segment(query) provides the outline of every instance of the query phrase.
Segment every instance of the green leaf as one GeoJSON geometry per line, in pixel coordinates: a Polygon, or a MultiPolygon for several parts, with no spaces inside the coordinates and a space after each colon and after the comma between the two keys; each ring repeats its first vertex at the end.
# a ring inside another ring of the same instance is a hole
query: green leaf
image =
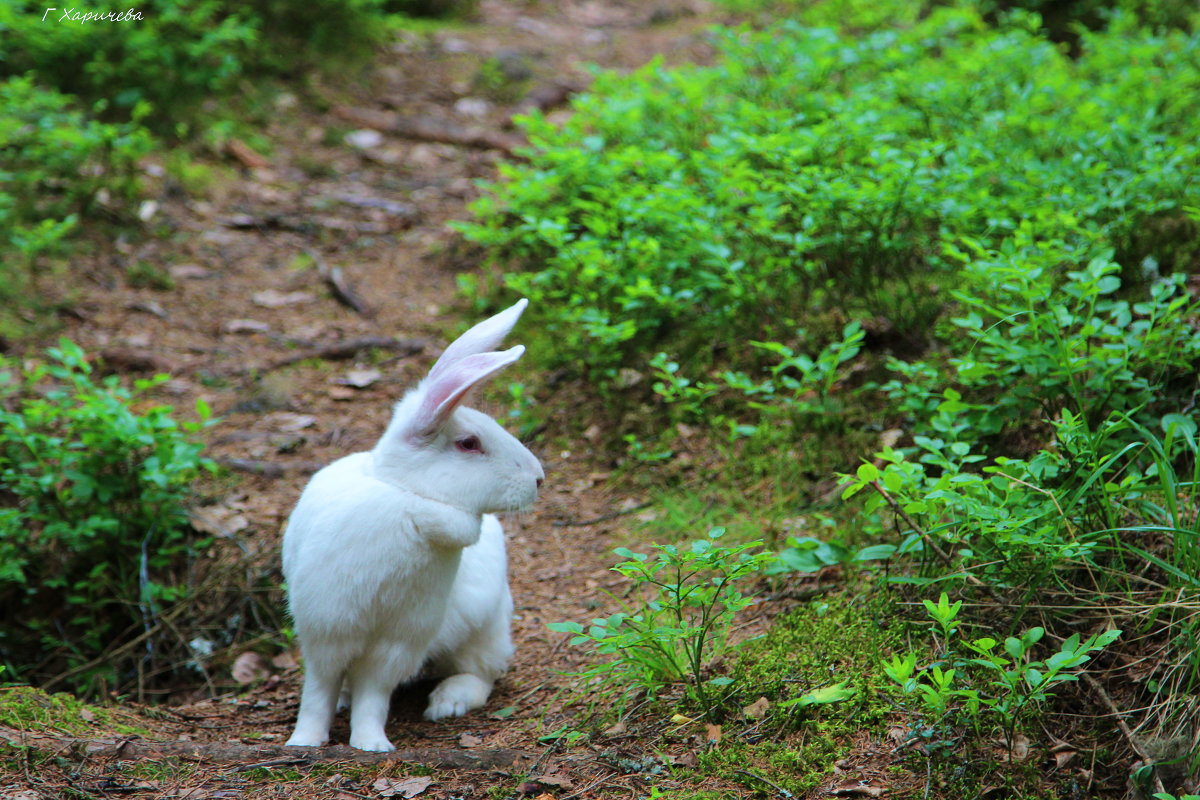
{"type": "Polygon", "coordinates": [[[852,687],[848,686],[848,682],[844,681],[832,685],[814,690],[799,697],[780,703],[781,708],[803,708],[818,705],[824,705],[842,702],[853,698],[857,691],[852,687]]]}
{"type": "Polygon", "coordinates": [[[897,549],[897,545],[885,544],[880,544],[863,547],[854,554],[853,560],[859,562],[878,560],[885,560],[891,558],[895,553],[897,549]]]}

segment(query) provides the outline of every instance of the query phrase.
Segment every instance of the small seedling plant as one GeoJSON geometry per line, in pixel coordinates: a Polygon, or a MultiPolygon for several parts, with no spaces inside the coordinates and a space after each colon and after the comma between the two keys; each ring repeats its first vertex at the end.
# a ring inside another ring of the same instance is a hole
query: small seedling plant
{"type": "Polygon", "coordinates": [[[1031,627],[1018,636],[1007,636],[1002,643],[991,637],[963,640],[959,616],[963,601],[950,602],[946,593],[942,593],[936,603],[927,599],[922,602],[934,625],[930,629],[938,655],[928,666],[919,667],[917,653],[897,654],[883,664],[884,673],[897,685],[904,705],[922,720],[917,734],[933,740],[926,750],[932,752],[949,739],[949,729],[965,720],[978,730],[988,726],[1000,726],[1011,755],[1019,725],[1033,709],[1045,702],[1059,684],[1077,680],[1082,666],[1120,636],[1122,631],[1112,628],[1083,640],[1077,633],[1064,640],[1058,651],[1044,660],[1034,660],[1033,649],[1046,636],[1043,627],[1031,627]]]}
{"type": "Polygon", "coordinates": [[[725,529],[719,527],[688,545],[653,545],[653,556],[618,547],[614,552],[625,560],[611,568],[631,580],[630,601],[621,601],[622,610],[607,617],[594,619],[589,627],[573,621],[548,624],[551,630],[573,634],[572,645],[589,645],[604,660],[581,672],[579,677],[596,679],[617,689],[641,688],[652,696],[664,686],[680,682],[686,684],[689,701],[709,719],[716,721],[733,679],[725,676],[710,677],[709,666],[730,646],[729,636],[736,614],[755,601],[740,589],[745,579],[760,573],[774,558],[760,549],[763,543],[721,544],[725,529]]]}

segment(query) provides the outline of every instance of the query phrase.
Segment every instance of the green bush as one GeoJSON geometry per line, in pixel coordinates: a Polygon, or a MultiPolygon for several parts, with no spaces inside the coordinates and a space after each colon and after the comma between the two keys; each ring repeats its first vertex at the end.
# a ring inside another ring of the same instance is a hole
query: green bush
{"type": "MultiPolygon", "coordinates": [[[[139,381],[131,392],[112,377],[97,382],[82,350],[65,339],[49,351],[53,360],[18,373],[15,363],[0,363],[0,552],[0,657],[18,679],[35,680],[84,664],[154,628],[161,606],[186,591],[181,570],[198,545],[187,519],[188,493],[196,478],[215,464],[202,456],[195,434],[209,416],[206,406],[198,404],[200,423],[177,422],[168,406],[146,405],[141,395],[167,378],[139,381]]],[[[75,685],[94,688],[97,680],[114,685],[164,635],[160,630],[135,654],[113,659],[75,676],[75,685]]]]}
{"type": "Polygon", "coordinates": [[[137,195],[137,161],[149,152],[153,139],[136,123],[102,123],[89,118],[69,96],[40,87],[29,77],[14,77],[0,82],[0,197],[0,254],[16,252],[17,258],[7,256],[0,295],[7,299],[22,294],[22,275],[15,266],[30,268],[38,254],[51,251],[73,229],[79,218],[95,209],[104,191],[110,208],[119,208],[137,195]]]}
{"type": "Polygon", "coordinates": [[[149,110],[145,121],[165,133],[178,133],[197,120],[205,99],[241,93],[237,81],[263,72],[284,73],[364,55],[380,42],[386,29],[385,0],[314,0],[302,3],[291,0],[254,0],[248,3],[229,0],[160,0],[137,9],[140,17],[123,21],[75,22],[61,19],[66,7],[47,12],[46,6],[24,1],[0,5],[0,44],[0,76],[33,75],[40,84],[79,97],[87,104],[100,103],[104,114],[115,119],[129,119],[139,106],[149,110]]]}
{"type": "Polygon", "coordinates": [[[645,353],[664,349],[696,371],[721,361],[755,365],[748,340],[783,341],[814,311],[835,306],[851,318],[885,317],[899,338],[920,343],[959,280],[960,262],[946,252],[968,237],[993,250],[1025,224],[1035,235],[1112,248],[1119,263],[1136,265],[1152,253],[1166,272],[1197,254],[1182,210],[1199,202],[1194,166],[1200,159],[1200,125],[1189,101],[1200,89],[1195,37],[1122,28],[1084,36],[1081,59],[1072,62],[1021,17],[994,31],[968,11],[942,9],[906,31],[886,30],[851,38],[786,22],[763,32],[731,31],[714,33],[718,54],[714,66],[666,68],[656,62],[630,75],[602,73],[561,127],[535,115],[522,122],[532,143],[527,164],[509,166],[473,208],[477,221],[459,226],[469,238],[485,245],[496,262],[512,265],[502,278],[506,286],[531,298],[546,340],[542,349],[550,363],[582,370],[608,390],[620,367],[642,368],[645,353]]]}
{"type": "Polygon", "coordinates": [[[884,386],[898,409],[908,413],[916,433],[969,442],[1007,437],[1009,453],[1047,421],[1069,411],[1093,431],[1114,413],[1127,413],[1144,426],[1156,427],[1163,415],[1178,413],[1194,404],[1194,373],[1200,361],[1200,335],[1193,323],[1200,306],[1186,288],[1186,275],[1155,276],[1149,285],[1122,286],[1121,268],[1111,260],[1111,250],[1089,257],[1056,241],[1035,242],[1021,231],[997,251],[963,252],[962,288],[955,292],[957,311],[941,337],[946,342],[945,363],[891,362],[901,376],[884,386]],[[957,398],[952,414],[943,400],[946,383],[940,374],[948,366],[957,398]],[[1084,259],[1075,270],[1060,266],[1084,259]]]}
{"type": "Polygon", "coordinates": [[[47,12],[45,5],[21,1],[0,6],[0,37],[11,44],[0,49],[0,75],[34,74],[39,83],[82,98],[87,103],[106,101],[105,113],[127,120],[138,105],[146,102],[164,125],[177,113],[193,108],[199,100],[229,89],[243,71],[245,61],[259,33],[256,20],[238,13],[226,3],[209,0],[161,0],[140,10],[142,18],[119,22],[81,22],[59,21],[66,7],[47,12]]]}

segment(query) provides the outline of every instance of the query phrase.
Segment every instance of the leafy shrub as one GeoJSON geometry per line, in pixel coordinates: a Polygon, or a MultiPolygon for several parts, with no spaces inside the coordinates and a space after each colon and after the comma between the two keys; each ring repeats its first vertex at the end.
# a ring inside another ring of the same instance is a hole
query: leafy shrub
{"type": "Polygon", "coordinates": [[[244,63],[259,33],[255,19],[237,13],[237,6],[211,0],[162,0],[142,13],[142,18],[123,22],[77,23],[55,19],[67,8],[52,11],[45,22],[46,7],[28,1],[0,5],[0,37],[22,43],[21,48],[7,47],[0,51],[0,75],[34,74],[39,82],[91,102],[105,100],[111,103],[107,112],[128,118],[139,104],[147,103],[164,124],[179,112],[194,107],[197,100],[227,90],[244,69],[244,63]]]}
{"type": "Polygon", "coordinates": [[[80,216],[95,208],[103,191],[111,208],[134,198],[137,190],[137,161],[151,149],[153,139],[135,123],[102,123],[89,118],[68,96],[39,87],[30,77],[14,77],[0,82],[0,210],[0,253],[16,251],[18,258],[5,258],[7,268],[0,293],[8,297],[19,295],[23,287],[18,267],[29,268],[38,254],[50,251],[74,228],[80,216]]]}
{"type": "MultiPolygon", "coordinates": [[[[15,375],[9,362],[0,378],[0,656],[21,680],[36,679],[85,664],[145,633],[144,654],[153,654],[159,608],[185,591],[178,570],[197,547],[185,511],[189,488],[202,471],[214,469],[193,436],[208,417],[207,407],[198,403],[199,423],[176,422],[169,407],[157,405],[134,410],[145,392],[163,381],[165,376],[138,382],[130,392],[112,377],[96,382],[82,350],[66,339],[49,351],[52,361],[15,375]]],[[[137,652],[79,673],[75,684],[109,680],[138,661],[137,652]]]]}
{"type": "Polygon", "coordinates": [[[1083,424],[1093,430],[1114,413],[1129,413],[1143,425],[1155,427],[1165,414],[1177,413],[1195,404],[1194,372],[1200,361],[1200,334],[1192,322],[1200,311],[1200,303],[1187,291],[1185,275],[1155,276],[1150,284],[1122,290],[1122,271],[1108,250],[1089,257],[1057,241],[1035,242],[1024,230],[1006,241],[999,252],[972,246],[973,253],[963,253],[962,289],[954,293],[959,306],[945,333],[948,355],[946,361],[954,386],[953,406],[943,400],[942,364],[891,363],[900,376],[883,387],[899,409],[910,414],[915,432],[954,441],[976,442],[1003,435],[1028,437],[1041,420],[1056,418],[1065,411],[1082,418],[1083,424]],[[1060,266],[1085,259],[1076,269],[1060,266]]]}
{"type": "Polygon", "coordinates": [[[1033,709],[1047,701],[1057,685],[1077,680],[1080,667],[1122,635],[1120,630],[1109,629],[1083,640],[1077,632],[1065,640],[1057,651],[1042,661],[1033,660],[1031,653],[1046,633],[1042,627],[1032,627],[1018,636],[1006,636],[1000,653],[998,640],[985,636],[963,642],[958,617],[963,601],[951,604],[943,591],[937,603],[927,600],[922,601],[941,638],[934,663],[918,667],[918,654],[912,652],[894,656],[882,669],[896,684],[905,706],[916,717],[910,735],[925,740],[925,750],[932,755],[948,743],[950,727],[965,721],[978,728],[999,727],[1011,754],[1018,730],[1033,709]]]}
{"type": "Polygon", "coordinates": [[[635,593],[650,588],[650,597],[609,617],[594,619],[588,628],[576,622],[550,623],[550,630],[575,634],[570,643],[591,646],[606,659],[584,671],[579,677],[603,680],[611,690],[643,689],[652,695],[664,686],[677,682],[685,682],[689,698],[708,718],[717,718],[731,678],[709,676],[708,667],[724,651],[735,614],[754,602],[737,587],[739,582],[758,573],[773,557],[764,552],[752,553],[762,542],[732,545],[718,543],[725,529],[715,528],[704,538],[687,546],[655,545],[655,558],[618,547],[616,554],[626,559],[611,569],[632,580],[635,593]]]}
{"type": "MultiPolygon", "coordinates": [[[[1195,239],[1181,229],[1178,247],[1147,241],[1144,231],[1174,224],[1198,201],[1192,166],[1200,159],[1200,124],[1185,99],[1200,90],[1200,69],[1189,56],[1197,42],[1181,34],[1158,35],[1125,28],[1085,35],[1081,59],[1071,62],[1023,18],[993,31],[968,11],[942,9],[909,29],[850,37],[785,22],[763,32],[717,32],[717,64],[667,69],[656,62],[630,75],[602,73],[561,127],[535,115],[522,122],[532,143],[529,164],[509,167],[473,209],[478,221],[459,225],[467,237],[486,245],[496,260],[515,266],[503,276],[506,286],[532,298],[547,338],[544,355],[551,363],[585,371],[605,392],[621,367],[642,367],[643,353],[666,349],[695,371],[722,360],[754,364],[747,341],[782,341],[814,309],[837,307],[851,318],[885,317],[901,338],[922,342],[962,269],[953,252],[967,236],[994,250],[1025,224],[1037,236],[1114,250],[1119,263],[1136,265],[1153,249],[1183,263],[1196,255],[1195,239]]],[[[1165,272],[1176,266],[1159,254],[1165,272]]]]}
{"type": "Polygon", "coordinates": [[[0,76],[32,75],[41,84],[82,99],[85,104],[100,103],[103,113],[118,120],[139,116],[156,129],[173,134],[185,132],[208,98],[236,93],[237,81],[249,75],[271,72],[283,73],[364,55],[383,39],[387,0],[314,0],[300,4],[291,0],[161,0],[139,11],[141,18],[118,22],[73,22],[60,19],[66,7],[47,12],[46,7],[29,2],[0,4],[0,41],[21,42],[21,47],[0,45],[0,76]]]}

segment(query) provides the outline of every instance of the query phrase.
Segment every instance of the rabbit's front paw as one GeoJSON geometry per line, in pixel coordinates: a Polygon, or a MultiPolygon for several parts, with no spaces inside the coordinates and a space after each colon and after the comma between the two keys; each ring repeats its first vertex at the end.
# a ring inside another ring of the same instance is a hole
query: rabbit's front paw
{"type": "Polygon", "coordinates": [[[353,747],[364,751],[381,752],[389,752],[395,750],[394,745],[389,741],[381,729],[377,732],[363,734],[352,732],[349,744],[353,747]]]}
{"type": "Polygon", "coordinates": [[[286,743],[286,746],[295,746],[318,747],[323,746],[328,740],[327,735],[316,734],[297,729],[286,743]]]}

